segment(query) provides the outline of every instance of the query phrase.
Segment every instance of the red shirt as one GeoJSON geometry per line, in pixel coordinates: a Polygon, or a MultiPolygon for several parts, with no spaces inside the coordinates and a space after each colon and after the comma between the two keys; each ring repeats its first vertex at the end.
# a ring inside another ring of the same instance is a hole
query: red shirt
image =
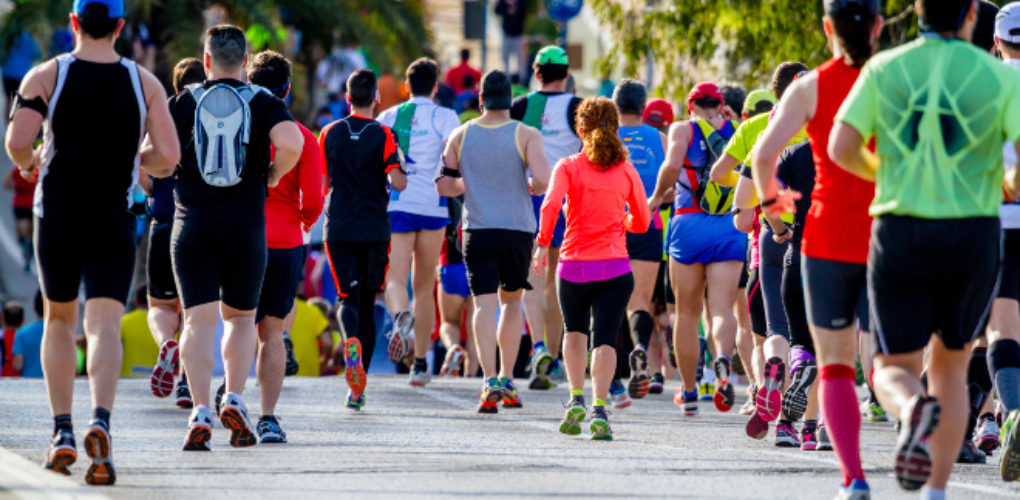
{"type": "Polygon", "coordinates": [[[322,169],[323,162],[317,139],[310,130],[298,123],[304,139],[304,145],[297,165],[281,179],[277,186],[269,189],[265,207],[267,240],[268,248],[282,249],[300,246],[304,244],[302,230],[308,231],[317,220],[323,208],[322,169]]]}
{"type": "Polygon", "coordinates": [[[807,257],[857,264],[867,264],[872,219],[867,212],[874,197],[875,184],[857,177],[835,164],[829,156],[827,151],[830,134],[836,114],[858,77],[860,69],[847,65],[842,58],[835,58],[817,68],[818,80],[817,108],[814,116],[808,123],[807,128],[816,166],[816,177],[811,206],[808,212],[803,233],[802,252],[807,257]]]}
{"type": "Polygon", "coordinates": [[[560,259],[564,261],[592,261],[625,258],[629,257],[626,244],[626,231],[644,233],[650,225],[651,216],[642,182],[634,166],[626,161],[607,170],[591,165],[583,151],[559,161],[554,170],[552,179],[541,208],[540,229],[537,241],[540,246],[548,246],[552,239],[554,227],[565,198],[566,231],[560,251],[560,259]]]}
{"type": "Polygon", "coordinates": [[[11,171],[6,185],[14,191],[13,202],[13,208],[32,208],[33,204],[36,182],[27,180],[21,176],[18,169],[14,167],[11,171]]]}
{"type": "Polygon", "coordinates": [[[15,371],[12,360],[13,358],[12,350],[14,345],[16,329],[8,329],[2,331],[2,336],[4,347],[4,357],[5,361],[0,370],[0,376],[5,377],[16,377],[21,375],[15,371]]]}
{"type": "Polygon", "coordinates": [[[470,90],[476,89],[481,79],[481,73],[477,70],[473,68],[466,62],[462,62],[461,64],[450,69],[446,76],[446,84],[453,88],[454,92],[459,94],[465,89],[463,82],[464,77],[469,75],[473,78],[474,84],[470,90]]]}

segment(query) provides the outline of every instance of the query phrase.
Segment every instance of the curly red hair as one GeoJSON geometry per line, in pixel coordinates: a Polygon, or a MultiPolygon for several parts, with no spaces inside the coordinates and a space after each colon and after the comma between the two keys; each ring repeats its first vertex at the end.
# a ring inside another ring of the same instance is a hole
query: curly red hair
{"type": "Polygon", "coordinates": [[[584,152],[591,163],[603,168],[608,169],[627,160],[628,152],[618,135],[619,119],[617,107],[612,101],[604,97],[585,98],[578,107],[576,114],[576,125],[584,145],[584,152]]]}

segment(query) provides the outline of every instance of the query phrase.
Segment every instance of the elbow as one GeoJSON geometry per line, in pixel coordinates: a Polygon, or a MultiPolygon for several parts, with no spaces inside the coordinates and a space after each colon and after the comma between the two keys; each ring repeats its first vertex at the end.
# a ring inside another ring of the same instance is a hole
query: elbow
{"type": "Polygon", "coordinates": [[[532,185],[532,189],[535,195],[543,194],[547,191],[549,183],[546,180],[545,182],[541,181],[536,178],[534,178],[532,185]]]}
{"type": "Polygon", "coordinates": [[[848,154],[848,149],[838,139],[830,142],[827,149],[827,153],[832,161],[841,167],[847,163],[848,154]]]}

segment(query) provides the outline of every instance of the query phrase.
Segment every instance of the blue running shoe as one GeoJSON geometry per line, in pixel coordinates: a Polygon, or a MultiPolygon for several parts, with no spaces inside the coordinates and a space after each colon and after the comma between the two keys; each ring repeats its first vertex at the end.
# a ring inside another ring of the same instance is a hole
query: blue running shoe
{"type": "Polygon", "coordinates": [[[287,443],[286,433],[282,430],[276,417],[272,415],[263,415],[257,424],[257,433],[260,439],[260,443],[287,443]]]}
{"type": "Polygon", "coordinates": [[[836,498],[838,500],[870,500],[870,490],[868,485],[864,480],[856,479],[847,486],[841,486],[836,498]]]}
{"type": "Polygon", "coordinates": [[[627,388],[619,380],[613,380],[611,383],[609,393],[611,401],[615,409],[623,409],[631,406],[631,400],[627,392],[627,388]]]}

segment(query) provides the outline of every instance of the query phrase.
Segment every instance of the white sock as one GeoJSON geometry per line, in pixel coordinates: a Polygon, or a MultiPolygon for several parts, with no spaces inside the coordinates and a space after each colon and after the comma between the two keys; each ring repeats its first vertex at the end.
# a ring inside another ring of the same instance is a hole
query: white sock
{"type": "Polygon", "coordinates": [[[920,496],[921,500],[945,500],[946,496],[944,489],[939,489],[927,487],[923,487],[921,491],[920,496]]]}

